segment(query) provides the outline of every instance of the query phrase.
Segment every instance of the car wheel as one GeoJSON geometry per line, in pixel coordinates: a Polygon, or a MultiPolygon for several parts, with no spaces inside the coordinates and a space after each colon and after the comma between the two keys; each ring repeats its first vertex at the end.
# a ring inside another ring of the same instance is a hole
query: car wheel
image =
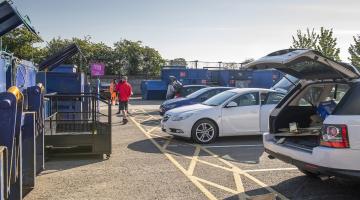
{"type": "Polygon", "coordinates": [[[218,129],[216,125],[213,121],[206,119],[202,119],[195,123],[192,129],[192,138],[196,143],[205,144],[210,143],[215,141],[218,135],[218,129]]]}
{"type": "Polygon", "coordinates": [[[312,172],[298,167],[299,171],[300,171],[306,175],[307,176],[313,178],[318,178],[319,176],[319,174],[315,173],[312,172]]]}

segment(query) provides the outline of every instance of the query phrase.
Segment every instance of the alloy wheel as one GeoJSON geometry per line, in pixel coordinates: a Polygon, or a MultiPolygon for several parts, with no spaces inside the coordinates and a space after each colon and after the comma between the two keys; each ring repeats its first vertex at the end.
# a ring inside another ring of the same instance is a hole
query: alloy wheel
{"type": "Polygon", "coordinates": [[[211,124],[207,123],[202,123],[197,126],[195,134],[197,139],[203,143],[206,143],[210,141],[215,135],[215,129],[211,124]]]}

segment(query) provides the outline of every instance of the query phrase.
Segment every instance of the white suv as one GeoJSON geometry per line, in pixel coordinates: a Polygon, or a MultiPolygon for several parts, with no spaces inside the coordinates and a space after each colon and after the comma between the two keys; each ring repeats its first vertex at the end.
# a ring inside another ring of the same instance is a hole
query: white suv
{"type": "Polygon", "coordinates": [[[355,67],[348,64],[337,62],[325,57],[316,51],[303,49],[289,49],[275,52],[248,64],[247,67],[255,69],[275,68],[301,80],[280,102],[272,112],[269,119],[269,132],[263,134],[264,149],[271,157],[275,157],[298,167],[301,171],[310,176],[324,175],[348,178],[360,178],[360,74],[355,67]]]}

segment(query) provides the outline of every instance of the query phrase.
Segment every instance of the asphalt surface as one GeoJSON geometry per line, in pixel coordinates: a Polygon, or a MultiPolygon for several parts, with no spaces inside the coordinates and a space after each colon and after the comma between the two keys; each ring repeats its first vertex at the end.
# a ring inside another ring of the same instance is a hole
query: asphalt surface
{"type": "Polygon", "coordinates": [[[207,145],[198,145],[184,139],[174,138],[160,131],[160,117],[157,112],[159,101],[152,101],[132,100],[130,108],[132,115],[128,124],[123,126],[120,122],[121,117],[113,115],[113,153],[109,160],[93,157],[72,157],[54,158],[46,163],[46,170],[37,179],[36,187],[25,199],[29,200],[36,199],[360,199],[360,185],[332,178],[325,180],[310,178],[304,175],[293,166],[278,160],[271,160],[263,150],[261,137],[237,137],[221,138],[215,143],[207,145]]]}

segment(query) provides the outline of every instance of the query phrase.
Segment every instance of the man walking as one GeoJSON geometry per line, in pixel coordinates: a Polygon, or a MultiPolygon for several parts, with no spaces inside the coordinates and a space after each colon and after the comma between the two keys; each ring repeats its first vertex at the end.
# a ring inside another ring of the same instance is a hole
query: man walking
{"type": "Polygon", "coordinates": [[[131,85],[127,82],[127,76],[123,76],[121,79],[121,81],[117,84],[116,89],[119,94],[118,96],[119,102],[119,111],[117,114],[121,113],[123,117],[123,124],[125,124],[128,122],[127,118],[128,102],[130,97],[132,93],[132,89],[131,85]]]}

